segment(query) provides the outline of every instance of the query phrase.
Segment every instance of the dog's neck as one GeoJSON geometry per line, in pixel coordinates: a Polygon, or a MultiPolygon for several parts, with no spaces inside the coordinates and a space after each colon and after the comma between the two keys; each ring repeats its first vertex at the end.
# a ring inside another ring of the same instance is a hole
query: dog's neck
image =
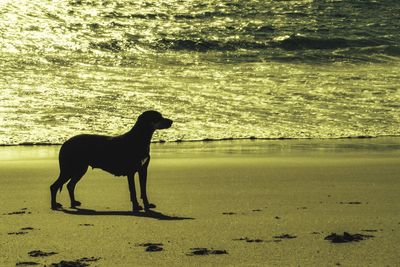
{"type": "Polygon", "coordinates": [[[130,131],[125,134],[125,136],[134,141],[144,145],[150,145],[151,140],[155,130],[153,127],[151,127],[137,123],[136,123],[130,131]]]}

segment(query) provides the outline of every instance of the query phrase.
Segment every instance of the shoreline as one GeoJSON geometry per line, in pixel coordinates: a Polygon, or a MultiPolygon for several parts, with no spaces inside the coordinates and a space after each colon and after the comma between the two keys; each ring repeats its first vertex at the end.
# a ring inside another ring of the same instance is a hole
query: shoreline
{"type": "MultiPolygon", "coordinates": [[[[151,143],[151,154],[160,157],[180,157],[189,155],[202,156],[206,156],[211,153],[214,156],[218,155],[223,156],[263,156],[269,155],[274,156],[280,155],[285,156],[294,156],[301,157],[304,155],[310,155],[327,152],[333,152],[343,154],[352,154],[356,155],[364,152],[396,155],[400,155],[400,137],[381,137],[379,138],[358,138],[326,139],[269,139],[263,140],[259,139],[253,140],[226,140],[207,142],[169,142],[161,143],[155,142],[151,143]]],[[[60,145],[30,145],[0,146],[0,161],[9,160],[34,159],[57,159],[60,145]]]]}
{"type": "MultiPolygon", "coordinates": [[[[252,136],[248,137],[239,137],[235,138],[231,137],[223,138],[212,138],[196,139],[192,139],[184,140],[180,139],[168,141],[162,139],[153,141],[150,142],[153,144],[162,144],[169,143],[167,144],[180,143],[202,143],[213,142],[236,141],[277,141],[281,140],[285,141],[296,140],[321,140],[319,141],[328,140],[347,140],[370,139],[400,138],[400,135],[391,135],[377,136],[361,135],[359,136],[333,137],[320,138],[304,137],[275,137],[265,138],[252,136]]],[[[35,142],[21,142],[23,143],[9,144],[0,144],[0,147],[25,146],[58,146],[63,144],[61,143],[57,143],[35,142]]]]}

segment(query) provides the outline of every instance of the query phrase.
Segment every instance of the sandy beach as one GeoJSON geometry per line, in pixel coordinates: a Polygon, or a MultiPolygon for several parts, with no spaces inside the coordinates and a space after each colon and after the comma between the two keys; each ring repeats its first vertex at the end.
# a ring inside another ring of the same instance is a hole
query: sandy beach
{"type": "Polygon", "coordinates": [[[400,266],[398,248],[400,241],[400,140],[393,138],[372,139],[243,141],[152,144],[152,161],[149,168],[149,199],[158,206],[153,212],[132,215],[126,178],[115,177],[101,170],[89,170],[77,187],[76,196],[83,204],[79,210],[69,208],[69,200],[66,188],[57,196],[66,209],[62,211],[51,211],[49,186],[58,175],[57,146],[0,147],[0,266],[22,266],[35,265],[40,266],[75,262],[76,266],[293,266],[400,266]],[[325,238],[333,233],[341,235],[346,232],[362,239],[349,242],[333,242],[325,238]]]}

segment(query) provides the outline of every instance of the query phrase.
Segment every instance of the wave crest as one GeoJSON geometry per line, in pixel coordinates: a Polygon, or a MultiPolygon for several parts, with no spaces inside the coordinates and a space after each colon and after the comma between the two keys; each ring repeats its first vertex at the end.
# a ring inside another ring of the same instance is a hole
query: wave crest
{"type": "Polygon", "coordinates": [[[299,35],[289,35],[291,36],[277,37],[274,41],[276,46],[282,48],[289,50],[315,49],[335,49],[346,48],[367,47],[371,47],[385,45],[388,43],[377,40],[365,39],[358,39],[336,38],[324,38],[310,37],[299,35]]]}

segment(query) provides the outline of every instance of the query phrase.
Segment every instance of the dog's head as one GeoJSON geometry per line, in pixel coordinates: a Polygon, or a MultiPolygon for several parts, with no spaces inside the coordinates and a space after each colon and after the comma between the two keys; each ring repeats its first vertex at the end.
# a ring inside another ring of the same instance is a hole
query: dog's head
{"type": "Polygon", "coordinates": [[[173,122],[172,120],[163,117],[161,113],[155,111],[149,110],[151,111],[146,111],[141,114],[138,118],[138,122],[145,125],[150,125],[154,130],[161,129],[165,129],[170,128],[173,122]]]}

